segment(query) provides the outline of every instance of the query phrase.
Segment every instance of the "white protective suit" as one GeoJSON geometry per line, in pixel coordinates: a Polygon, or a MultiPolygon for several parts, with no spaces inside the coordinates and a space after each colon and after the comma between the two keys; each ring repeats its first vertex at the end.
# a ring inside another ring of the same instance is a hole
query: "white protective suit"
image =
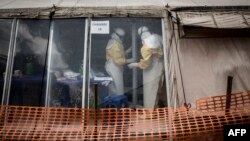
{"type": "Polygon", "coordinates": [[[143,70],[143,99],[144,107],[147,108],[153,108],[156,106],[157,94],[160,85],[162,81],[163,71],[163,59],[162,38],[160,35],[156,34],[152,34],[148,31],[141,35],[143,45],[141,49],[141,53],[142,59],[139,60],[141,61],[137,63],[133,63],[129,64],[129,68],[138,67],[143,70]]]}
{"type": "Polygon", "coordinates": [[[109,86],[109,90],[111,91],[111,94],[120,95],[124,94],[124,90],[123,73],[123,65],[127,63],[126,62],[124,51],[124,47],[121,40],[117,34],[115,33],[114,32],[111,36],[111,38],[108,43],[106,47],[106,62],[105,67],[108,74],[112,77],[113,81],[109,86]]]}
{"type": "Polygon", "coordinates": [[[153,34],[143,40],[144,43],[142,49],[141,47],[141,51],[143,59],[140,60],[139,65],[140,68],[143,69],[143,80],[144,106],[146,108],[151,108],[155,107],[156,98],[160,83],[163,73],[163,55],[162,44],[162,40],[160,36],[156,34],[153,34]],[[147,62],[146,64],[145,66],[145,62],[147,62]]]}

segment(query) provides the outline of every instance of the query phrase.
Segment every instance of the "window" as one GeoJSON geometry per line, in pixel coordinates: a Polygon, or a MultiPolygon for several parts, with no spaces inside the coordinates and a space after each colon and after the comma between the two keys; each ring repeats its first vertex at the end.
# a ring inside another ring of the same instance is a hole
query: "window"
{"type": "MultiPolygon", "coordinates": [[[[153,18],[92,18],[88,31],[87,20],[83,19],[65,19],[43,20],[17,20],[16,29],[16,34],[13,41],[14,45],[14,49],[10,51],[14,53],[11,76],[10,84],[9,101],[9,105],[32,106],[65,107],[82,107],[82,105],[89,108],[98,107],[113,107],[117,108],[126,107],[131,107],[135,108],[140,107],[153,108],[166,106],[166,95],[164,73],[164,59],[162,37],[162,30],[161,19],[153,18]],[[90,48],[84,48],[87,44],[90,48]],[[85,70],[87,77],[85,78],[85,70]],[[87,86],[84,90],[83,87],[87,86]]],[[[5,72],[10,34],[11,26],[0,21],[3,25],[0,29],[3,34],[1,34],[1,51],[1,56],[3,59],[1,66],[1,73],[5,72]]],[[[3,92],[3,75],[1,78],[1,89],[3,92]]]]}
{"type": "Polygon", "coordinates": [[[97,105],[99,107],[114,107],[118,108],[125,107],[145,107],[147,108],[162,107],[166,106],[166,95],[164,81],[164,73],[162,32],[161,19],[139,18],[94,18],[91,23],[91,57],[90,61],[89,84],[90,91],[88,96],[89,100],[88,107],[93,107],[97,105]],[[95,94],[99,98],[95,99],[95,94]]]}
{"type": "Polygon", "coordinates": [[[83,56],[84,52],[85,32],[85,19],[60,19],[58,20],[53,20],[52,24],[51,33],[51,42],[49,54],[48,61],[49,78],[47,82],[48,106],[53,107],[82,107],[82,90],[83,70],[83,56]]]}
{"type": "Polygon", "coordinates": [[[14,53],[14,60],[12,74],[10,94],[9,103],[10,105],[29,106],[44,106],[44,97],[45,91],[44,82],[46,78],[45,75],[45,68],[47,47],[48,43],[49,31],[49,20],[19,20],[17,24],[17,33],[15,42],[14,53]]]}

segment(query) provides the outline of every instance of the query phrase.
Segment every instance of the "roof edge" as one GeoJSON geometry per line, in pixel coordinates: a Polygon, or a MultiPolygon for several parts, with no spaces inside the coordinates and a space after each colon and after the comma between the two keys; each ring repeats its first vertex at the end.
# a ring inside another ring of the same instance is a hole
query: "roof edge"
{"type": "Polygon", "coordinates": [[[175,8],[168,7],[169,12],[170,11],[174,11],[173,12],[175,11],[177,12],[180,11],[184,11],[182,12],[186,11],[199,12],[217,11],[230,11],[241,10],[245,10],[250,11],[250,6],[242,6],[238,5],[240,6],[197,6],[193,7],[195,6],[179,7],[173,7],[175,8]]]}
{"type": "Polygon", "coordinates": [[[117,8],[111,7],[61,7],[51,6],[53,7],[39,8],[27,8],[5,9],[0,9],[0,18],[24,18],[41,19],[45,18],[46,19],[50,17],[51,13],[53,13],[53,18],[62,18],[93,17],[145,17],[163,17],[164,13],[167,9],[164,7],[145,6],[141,7],[115,7],[117,8]]]}

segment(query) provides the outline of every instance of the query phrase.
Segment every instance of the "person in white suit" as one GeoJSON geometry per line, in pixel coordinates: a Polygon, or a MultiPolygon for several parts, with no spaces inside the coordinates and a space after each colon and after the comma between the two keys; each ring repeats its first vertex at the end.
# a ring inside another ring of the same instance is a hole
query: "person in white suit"
{"type": "Polygon", "coordinates": [[[143,70],[143,103],[145,108],[153,108],[156,106],[157,94],[160,85],[161,85],[163,73],[163,51],[162,46],[163,48],[162,42],[162,38],[160,35],[156,34],[152,34],[146,26],[143,26],[138,29],[138,33],[140,36],[142,41],[141,54],[142,58],[139,62],[135,63],[131,63],[127,66],[130,68],[139,68],[143,70]]]}
{"type": "Polygon", "coordinates": [[[112,77],[113,81],[109,86],[109,90],[111,91],[111,94],[119,95],[123,95],[124,93],[124,89],[123,70],[123,66],[128,63],[132,63],[132,59],[126,59],[125,56],[124,46],[123,41],[122,41],[125,35],[125,31],[121,28],[116,28],[112,34],[111,33],[111,38],[108,42],[107,46],[106,47],[106,60],[105,67],[108,74],[112,77]]]}

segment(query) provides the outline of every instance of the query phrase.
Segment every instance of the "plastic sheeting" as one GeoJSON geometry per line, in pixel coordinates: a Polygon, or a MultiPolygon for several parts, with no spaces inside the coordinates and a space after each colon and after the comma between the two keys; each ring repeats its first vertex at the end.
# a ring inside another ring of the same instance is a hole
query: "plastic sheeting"
{"type": "Polygon", "coordinates": [[[51,0],[47,1],[41,0],[34,0],[36,1],[32,0],[1,0],[0,3],[0,9],[9,9],[26,8],[46,8],[54,6],[52,5],[55,4],[55,5],[61,0],[51,0]]]}
{"type": "MultiPolygon", "coordinates": [[[[95,16],[98,17],[103,17],[112,15],[114,17],[125,17],[123,16],[136,17],[140,16],[143,17],[163,17],[163,13],[168,9],[171,11],[175,9],[188,8],[194,9],[198,7],[208,9],[214,6],[225,7],[237,7],[240,11],[239,6],[247,8],[241,11],[245,11],[250,4],[250,0],[182,0],[153,0],[125,0],[81,0],[38,0],[34,1],[30,0],[0,0],[0,18],[15,18],[13,17],[22,18],[49,18],[50,14],[54,12],[55,13],[54,17],[57,18],[87,17],[95,16]]],[[[241,13],[235,14],[231,12],[226,14],[214,13],[216,14],[195,12],[196,13],[178,13],[180,18],[183,25],[189,25],[210,27],[223,28],[228,28],[236,26],[238,28],[249,27],[249,14],[246,15],[241,13]],[[232,24],[225,24],[232,21],[232,24]]],[[[222,7],[222,11],[225,11],[222,7]]]]}
{"type": "MultiPolygon", "coordinates": [[[[177,85],[181,85],[181,80],[183,81],[184,95],[179,86],[179,91],[175,99],[180,100],[176,103],[182,105],[185,101],[184,94],[186,98],[186,102],[191,104],[194,107],[197,99],[205,97],[220,95],[225,95],[227,88],[227,79],[228,75],[233,76],[232,93],[242,92],[250,89],[250,50],[249,46],[250,42],[250,38],[199,38],[195,39],[180,39],[178,49],[178,55],[180,63],[181,75],[177,73],[176,74],[177,85]]],[[[178,73],[179,71],[177,68],[176,70],[178,73]]],[[[175,63],[179,63],[176,60],[175,63]]]]}
{"type": "Polygon", "coordinates": [[[170,7],[174,7],[201,6],[248,6],[250,5],[250,1],[248,0],[135,0],[83,0],[32,0],[1,0],[0,3],[0,9],[4,9],[25,8],[39,8],[37,7],[44,8],[51,7],[54,5],[58,7],[117,7],[138,6],[136,7],[145,6],[159,6],[163,7],[167,5],[170,7]]]}
{"type": "Polygon", "coordinates": [[[215,28],[249,28],[250,26],[250,12],[244,11],[233,11],[231,12],[178,12],[178,18],[180,19],[180,23],[183,25],[192,26],[206,27],[215,28]]]}
{"type": "Polygon", "coordinates": [[[94,0],[54,0],[50,1],[36,0],[37,1],[25,0],[20,1],[14,0],[4,0],[0,2],[0,18],[26,18],[47,19],[51,17],[56,18],[61,18],[96,17],[110,17],[111,15],[114,17],[163,17],[164,10],[166,10],[165,5],[163,0],[157,0],[153,1],[147,0],[132,1],[132,0],[127,1],[117,0],[104,0],[100,1],[94,0]]]}

